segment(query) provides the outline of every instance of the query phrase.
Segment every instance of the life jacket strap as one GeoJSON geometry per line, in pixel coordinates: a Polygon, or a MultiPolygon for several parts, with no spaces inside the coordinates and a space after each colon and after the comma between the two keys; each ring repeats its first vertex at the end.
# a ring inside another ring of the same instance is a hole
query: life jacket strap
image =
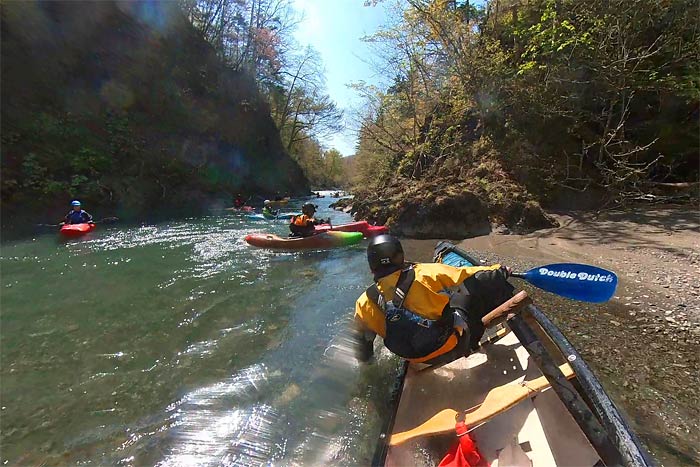
{"type": "MultiPolygon", "coordinates": [[[[392,303],[396,308],[402,308],[407,294],[415,279],[415,271],[412,265],[408,268],[402,270],[398,278],[392,303]]],[[[376,283],[373,283],[366,291],[368,298],[378,305],[384,313],[386,311],[386,300],[379,290],[376,283]]]]}

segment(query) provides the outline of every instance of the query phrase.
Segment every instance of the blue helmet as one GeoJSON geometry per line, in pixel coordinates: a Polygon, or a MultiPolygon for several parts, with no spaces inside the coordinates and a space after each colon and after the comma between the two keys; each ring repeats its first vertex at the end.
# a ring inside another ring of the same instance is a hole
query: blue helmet
{"type": "Polygon", "coordinates": [[[81,202],[77,200],[73,200],[75,201],[72,201],[71,205],[74,206],[81,206],[81,202]]]}

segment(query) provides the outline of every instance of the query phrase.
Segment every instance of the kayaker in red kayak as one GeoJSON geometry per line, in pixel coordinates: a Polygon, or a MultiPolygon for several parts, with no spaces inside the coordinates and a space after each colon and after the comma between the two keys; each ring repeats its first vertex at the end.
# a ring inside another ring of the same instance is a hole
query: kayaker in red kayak
{"type": "Polygon", "coordinates": [[[380,235],[371,239],[367,252],[368,261],[375,283],[356,301],[355,320],[356,354],[359,361],[366,362],[372,358],[374,340],[377,334],[382,337],[387,348],[394,353],[415,363],[442,364],[467,355],[476,347],[485,330],[481,318],[512,296],[513,287],[506,281],[510,270],[499,265],[458,268],[438,263],[405,263],[402,245],[398,239],[390,235],[380,235]]]}
{"type": "Polygon", "coordinates": [[[292,217],[289,226],[291,232],[290,237],[308,237],[316,234],[315,226],[326,223],[330,223],[330,219],[320,219],[318,220],[313,217],[316,210],[316,205],[307,202],[302,205],[302,215],[292,217]]]}
{"type": "Polygon", "coordinates": [[[234,207],[239,209],[243,207],[245,203],[245,202],[242,198],[241,194],[237,194],[236,198],[234,200],[234,207]]]}
{"type": "Polygon", "coordinates": [[[76,200],[71,201],[72,209],[65,217],[65,221],[59,225],[68,224],[73,224],[92,223],[93,219],[91,215],[86,211],[82,210],[80,201],[76,200]]]}

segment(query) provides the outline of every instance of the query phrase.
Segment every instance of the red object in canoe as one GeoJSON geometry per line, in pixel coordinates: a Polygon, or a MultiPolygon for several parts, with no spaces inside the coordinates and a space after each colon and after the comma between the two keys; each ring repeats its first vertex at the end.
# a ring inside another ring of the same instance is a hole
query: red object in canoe
{"type": "Polygon", "coordinates": [[[361,232],[365,238],[373,237],[379,235],[388,233],[388,228],[385,226],[377,226],[371,225],[366,221],[358,221],[345,224],[335,225],[323,224],[316,226],[316,231],[324,232],[331,231],[361,232]]]}
{"type": "Polygon", "coordinates": [[[85,234],[95,229],[95,224],[91,223],[81,223],[79,224],[66,224],[62,226],[60,230],[60,234],[69,237],[77,237],[85,234]]]}

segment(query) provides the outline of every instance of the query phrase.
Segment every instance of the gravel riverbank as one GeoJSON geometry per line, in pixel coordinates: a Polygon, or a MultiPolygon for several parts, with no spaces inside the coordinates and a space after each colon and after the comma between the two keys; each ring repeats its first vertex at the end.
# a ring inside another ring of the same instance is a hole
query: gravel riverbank
{"type": "MultiPolygon", "coordinates": [[[[697,391],[700,379],[700,212],[691,208],[661,207],[608,212],[598,215],[553,214],[561,224],[558,228],[543,230],[527,235],[510,235],[497,233],[455,242],[489,262],[501,262],[521,271],[540,265],[555,262],[576,262],[592,264],[616,271],[620,280],[615,298],[606,304],[596,305],[574,302],[532,289],[518,280],[517,285],[532,291],[536,302],[561,328],[590,364],[611,396],[621,408],[662,465],[700,465],[700,398],[697,391]]],[[[435,240],[404,240],[408,259],[420,261],[430,260],[435,240]]]]}

